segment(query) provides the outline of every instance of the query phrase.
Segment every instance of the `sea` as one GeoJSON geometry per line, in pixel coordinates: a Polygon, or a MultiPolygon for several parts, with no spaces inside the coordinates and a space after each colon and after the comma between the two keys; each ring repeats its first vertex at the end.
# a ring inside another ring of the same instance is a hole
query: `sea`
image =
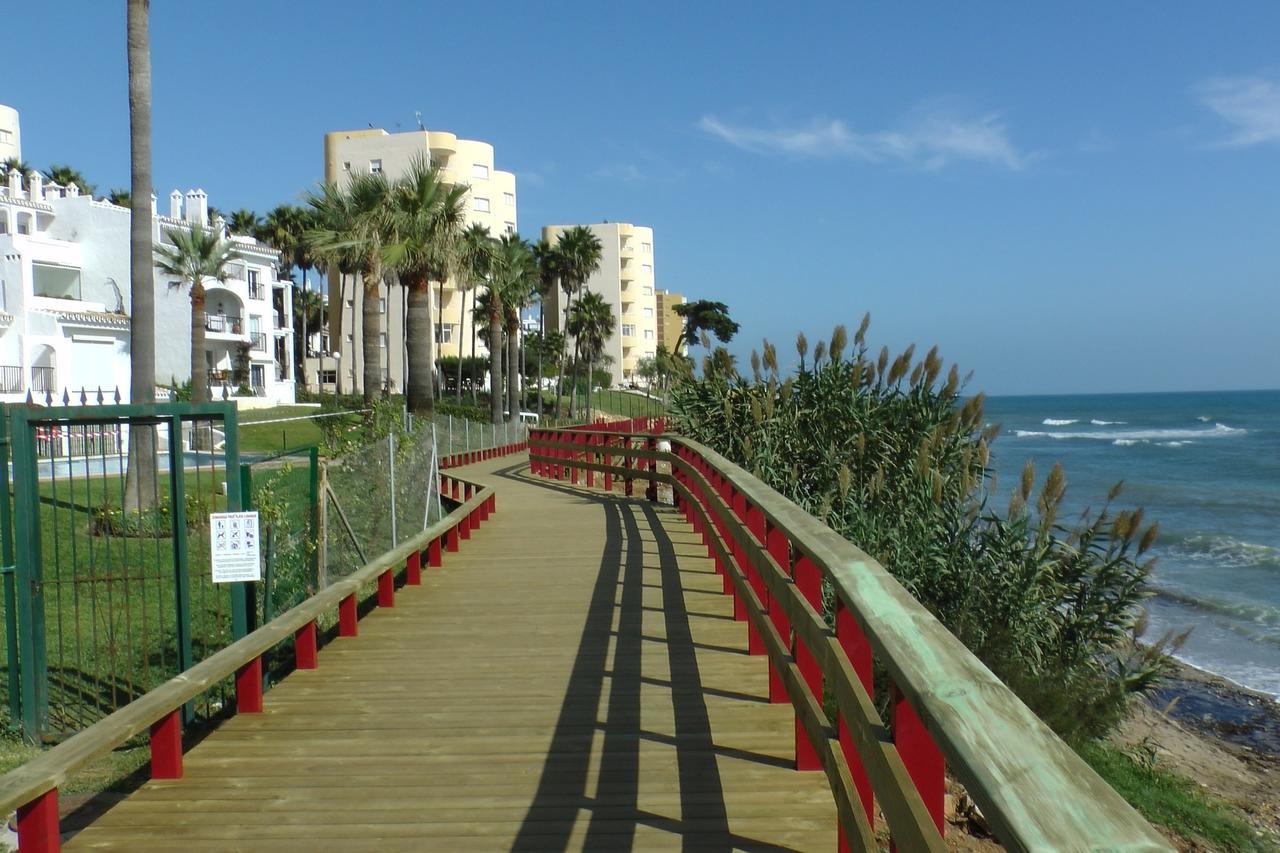
{"type": "Polygon", "coordinates": [[[989,397],[986,406],[987,420],[1003,425],[992,451],[1000,495],[1007,497],[1028,458],[1036,462],[1038,485],[1056,462],[1062,463],[1069,488],[1060,517],[1065,522],[1088,507],[1097,512],[1115,482],[1125,483],[1114,508],[1144,506],[1147,520],[1159,521],[1159,536],[1150,554],[1157,559],[1150,580],[1154,595],[1148,602],[1147,639],[1190,629],[1189,637],[1176,656],[1188,664],[1280,699],[1280,391],[989,397]]]}

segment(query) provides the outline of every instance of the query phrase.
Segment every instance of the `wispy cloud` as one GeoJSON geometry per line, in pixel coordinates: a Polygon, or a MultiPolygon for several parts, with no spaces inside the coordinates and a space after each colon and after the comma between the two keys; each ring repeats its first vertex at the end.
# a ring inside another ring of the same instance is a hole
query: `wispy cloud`
{"type": "Polygon", "coordinates": [[[959,161],[976,161],[1017,171],[1024,168],[1030,158],[1011,141],[1006,127],[997,114],[968,117],[937,113],[920,116],[900,128],[871,132],[856,131],[840,120],[820,119],[801,126],[752,127],[731,124],[711,115],[703,116],[697,125],[701,130],[739,148],[757,153],[780,153],[803,157],[849,158],[873,163],[896,162],[928,170],[937,170],[959,161]]]}
{"type": "Polygon", "coordinates": [[[632,183],[644,181],[648,178],[647,173],[634,163],[618,163],[599,168],[592,175],[597,178],[622,181],[632,183]]]}
{"type": "Polygon", "coordinates": [[[1194,92],[1201,102],[1231,126],[1231,133],[1217,144],[1224,147],[1243,147],[1267,143],[1280,143],[1280,81],[1258,76],[1246,77],[1217,77],[1208,79],[1196,86],[1194,92]]]}

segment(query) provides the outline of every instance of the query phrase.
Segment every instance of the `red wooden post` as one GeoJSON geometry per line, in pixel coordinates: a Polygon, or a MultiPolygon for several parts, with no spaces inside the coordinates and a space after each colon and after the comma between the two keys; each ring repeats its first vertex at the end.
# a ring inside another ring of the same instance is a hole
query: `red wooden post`
{"type": "Polygon", "coordinates": [[[442,473],[439,479],[439,493],[441,496],[450,494],[449,489],[449,478],[442,473]]]}
{"type": "Polygon", "coordinates": [[[235,680],[236,702],[237,713],[261,713],[263,706],[262,660],[259,655],[237,670],[235,680]]]}
{"type": "Polygon", "coordinates": [[[468,540],[471,538],[470,534],[474,524],[474,511],[471,511],[460,519],[456,529],[461,540],[468,540]]]}
{"type": "Polygon", "coordinates": [[[631,440],[630,436],[624,436],[622,440],[622,445],[624,449],[624,456],[623,466],[625,470],[624,475],[624,496],[629,497],[633,496],[634,490],[634,483],[630,473],[634,466],[634,461],[630,454],[625,452],[631,448],[631,440]]]}
{"type": "Polygon", "coordinates": [[[491,493],[487,500],[487,512],[491,515],[496,513],[496,493],[491,493]]]}
{"type": "Polygon", "coordinates": [[[448,551],[456,553],[460,547],[460,541],[459,526],[455,525],[446,531],[446,547],[448,551]]]}
{"type": "Polygon", "coordinates": [[[438,537],[433,539],[429,542],[427,551],[428,557],[428,567],[433,568],[437,568],[442,566],[442,539],[438,537]]]}
{"type": "MultiPolygon", "coordinates": [[[[767,524],[767,531],[765,536],[766,544],[769,553],[784,575],[790,576],[791,572],[789,545],[785,532],[772,524],[767,524]]],[[[791,648],[790,627],[789,619],[784,608],[770,604],[769,616],[787,648],[791,648]]],[[[790,701],[788,691],[776,667],[770,666],[769,694],[771,703],[786,703],[790,701]]]]}
{"type": "Polygon", "coordinates": [[[17,809],[17,829],[19,850],[25,853],[32,851],[39,853],[57,853],[60,849],[60,836],[58,806],[58,789],[54,788],[44,793],[17,809]]]}
{"type": "MultiPolygon", "coordinates": [[[[602,443],[604,450],[602,457],[603,464],[607,466],[612,465],[612,454],[608,452],[612,445],[612,437],[605,434],[602,438],[602,443]]],[[[612,492],[613,486],[613,476],[611,471],[605,471],[603,475],[603,489],[607,492],[612,492]]]]}
{"type": "Polygon", "coordinates": [[[316,623],[313,619],[295,632],[295,667],[300,670],[307,669],[316,669],[318,664],[317,631],[316,623]]]}
{"type": "Polygon", "coordinates": [[[387,608],[394,607],[394,573],[389,569],[379,574],[377,585],[377,602],[378,606],[387,608]]]}
{"type": "MultiPolygon", "coordinates": [[[[594,449],[599,443],[599,434],[594,433],[584,437],[585,442],[587,446],[586,460],[589,464],[597,461],[597,455],[594,449]]],[[[586,485],[590,488],[595,486],[595,472],[589,468],[586,471],[586,485]]]]}
{"type": "MultiPolygon", "coordinates": [[[[795,561],[794,577],[800,594],[821,614],[821,577],[819,568],[805,555],[799,553],[795,561]]],[[[809,690],[821,706],[823,698],[823,677],[817,660],[797,634],[794,641],[794,657],[809,690]]],[[[795,724],[796,770],[820,770],[821,765],[815,745],[811,743],[798,718],[795,724]]]]}
{"type": "MultiPolygon", "coordinates": [[[[575,433],[571,435],[569,440],[571,444],[575,445],[569,452],[570,461],[576,463],[579,457],[576,445],[582,443],[583,437],[575,433]]],[[[579,471],[575,464],[570,469],[570,481],[573,486],[579,483],[579,471]]]]}
{"type": "MultiPolygon", "coordinates": [[[[746,504],[745,496],[737,495],[741,500],[741,509],[738,517],[744,520],[749,531],[758,543],[765,543],[765,517],[759,508],[746,504]]],[[[762,574],[747,558],[749,553],[744,550],[743,555],[746,560],[745,571],[766,615],[770,609],[770,596],[762,574]]],[[[765,654],[765,647],[760,630],[753,623],[748,634],[754,634],[759,650],[749,650],[749,654],[765,654]]]]}
{"type": "MultiPolygon", "coordinates": [[[[648,486],[646,490],[646,498],[652,502],[658,502],[658,492],[656,476],[657,468],[657,461],[656,457],[650,457],[647,461],[647,466],[649,473],[649,479],[648,486]]],[[[648,438],[646,445],[648,450],[655,453],[657,449],[657,438],[648,438]]]]}
{"type": "Polygon", "coordinates": [[[421,551],[415,550],[406,558],[405,577],[405,581],[406,585],[421,585],[421,551]]]}
{"type": "Polygon", "coordinates": [[[455,478],[451,480],[452,491],[451,494],[452,498],[456,501],[460,501],[462,492],[462,483],[455,478]]]}
{"type": "MultiPolygon", "coordinates": [[[[872,650],[869,642],[854,616],[841,599],[836,597],[836,632],[838,641],[867,693],[873,696],[873,665],[872,650]]],[[[859,797],[869,821],[874,825],[874,798],[870,780],[853,744],[851,732],[848,722],[842,715],[838,720],[839,741],[859,797]]]]}
{"type": "Polygon", "coordinates": [[[150,726],[150,763],[152,779],[174,779],[181,778],[183,774],[182,761],[182,729],[180,709],[175,709],[150,726]]]}
{"type": "Polygon", "coordinates": [[[339,606],[339,637],[354,637],[358,634],[356,601],[354,593],[341,599],[339,606]]]}
{"type": "Polygon", "coordinates": [[[917,713],[895,684],[893,693],[894,701],[894,723],[893,740],[898,752],[930,815],[941,834],[945,832],[945,760],[917,713]]]}

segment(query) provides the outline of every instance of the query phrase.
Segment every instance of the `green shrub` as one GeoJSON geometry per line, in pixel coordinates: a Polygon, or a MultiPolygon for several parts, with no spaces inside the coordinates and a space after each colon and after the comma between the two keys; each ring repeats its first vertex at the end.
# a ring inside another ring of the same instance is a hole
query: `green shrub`
{"type": "Polygon", "coordinates": [[[1136,644],[1151,562],[1141,557],[1155,539],[1155,525],[1144,527],[1142,511],[1110,511],[1111,494],[1101,512],[1066,530],[1056,517],[1067,483],[1060,467],[1053,468],[1036,492],[1035,471],[1027,465],[1006,512],[993,511],[994,482],[989,467],[990,444],[999,429],[985,424],[982,394],[964,399],[958,367],[946,371],[936,348],[917,361],[913,347],[893,358],[886,347],[874,356],[865,347],[866,319],[853,340],[853,356],[845,357],[848,336],[843,327],[814,349],[812,361],[803,334],[796,343],[801,365],[795,376],[781,378],[775,348],[766,341],[763,356],[752,353],[752,378],[740,377],[730,355],[720,347],[705,359],[702,378],[689,378],[675,388],[671,409],[679,431],[708,445],[749,470],[873,556],[1060,734],[1075,743],[1104,733],[1123,717],[1132,695],[1151,689],[1167,664],[1161,651],[1136,644]]]}
{"type": "MultiPolygon", "coordinates": [[[[156,508],[137,511],[126,511],[109,502],[105,502],[92,510],[90,516],[90,535],[103,536],[135,538],[169,538],[172,534],[172,509],[167,495],[156,508]]],[[[192,492],[185,495],[185,525],[188,530],[199,530],[207,527],[210,508],[208,500],[204,495],[192,492]]]]}

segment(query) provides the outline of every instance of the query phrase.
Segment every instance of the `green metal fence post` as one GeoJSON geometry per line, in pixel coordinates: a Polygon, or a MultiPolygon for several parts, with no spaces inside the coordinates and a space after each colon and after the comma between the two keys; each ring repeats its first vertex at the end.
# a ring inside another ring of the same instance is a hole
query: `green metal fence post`
{"type": "MultiPolygon", "coordinates": [[[[224,452],[227,481],[227,506],[230,511],[244,510],[244,502],[248,500],[248,487],[241,481],[245,474],[243,469],[239,470],[238,425],[237,411],[234,404],[225,401],[222,405],[225,429],[224,452]]],[[[255,613],[255,583],[237,582],[230,585],[233,640],[237,640],[247,635],[252,630],[255,613]]]]}
{"type": "Polygon", "coordinates": [[[169,464],[173,564],[173,573],[175,584],[175,597],[178,664],[178,672],[184,672],[193,665],[190,604],[190,585],[185,492],[185,456],[182,441],[182,417],[175,414],[170,417],[169,464]]]}
{"type": "Polygon", "coordinates": [[[27,411],[14,409],[11,422],[15,497],[15,507],[16,575],[17,609],[20,635],[26,639],[19,649],[22,734],[30,741],[39,743],[47,715],[47,660],[45,652],[45,626],[41,566],[41,543],[36,513],[39,497],[38,468],[27,411]]]}
{"type": "Polygon", "coordinates": [[[313,590],[318,590],[320,586],[320,500],[319,477],[319,462],[318,447],[312,446],[308,449],[309,465],[309,501],[310,513],[309,524],[311,551],[311,562],[313,590]]]}
{"type": "Polygon", "coordinates": [[[15,567],[9,469],[10,455],[10,445],[8,424],[9,406],[0,406],[0,473],[3,477],[3,486],[0,490],[0,557],[3,563],[3,575],[8,683],[8,702],[11,725],[17,726],[21,718],[20,669],[18,654],[18,636],[15,567]]]}

